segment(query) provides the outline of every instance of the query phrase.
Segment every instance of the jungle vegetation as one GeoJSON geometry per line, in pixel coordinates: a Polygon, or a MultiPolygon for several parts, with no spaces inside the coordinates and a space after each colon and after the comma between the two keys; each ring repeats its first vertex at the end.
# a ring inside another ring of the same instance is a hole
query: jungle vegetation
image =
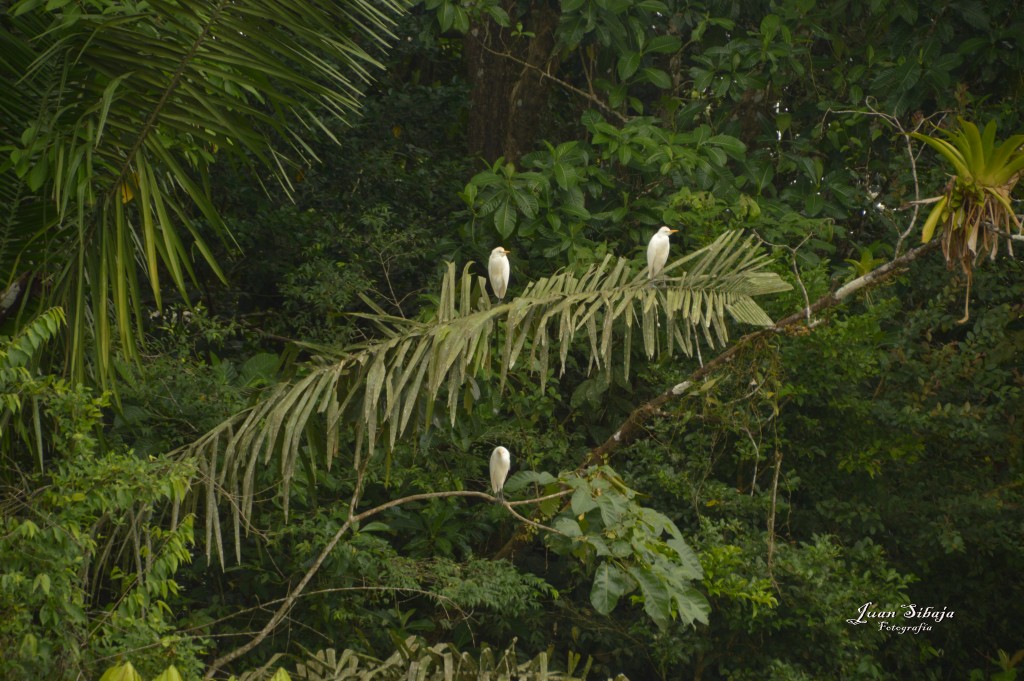
{"type": "Polygon", "coordinates": [[[1011,681],[1024,655],[1024,417],[1024,268],[1019,179],[1024,171],[1024,10],[1017,1],[618,0],[213,0],[14,0],[0,14],[0,678],[61,679],[480,678],[490,673],[545,678],[1011,681]],[[644,271],[647,241],[662,224],[675,228],[668,267],[652,282],[644,271]],[[510,250],[511,286],[499,302],[486,284],[486,256],[498,244],[510,250]],[[512,450],[512,471],[500,501],[489,490],[487,460],[497,444],[512,450]]]}

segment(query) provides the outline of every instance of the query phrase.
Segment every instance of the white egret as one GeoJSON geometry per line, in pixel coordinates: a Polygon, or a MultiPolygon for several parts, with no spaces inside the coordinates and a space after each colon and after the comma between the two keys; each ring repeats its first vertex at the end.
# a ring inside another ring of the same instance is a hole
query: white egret
{"type": "Polygon", "coordinates": [[[500,246],[493,249],[490,255],[488,265],[488,272],[490,281],[495,294],[499,300],[503,299],[506,292],[510,276],[510,265],[506,254],[511,252],[500,246]]]}
{"type": "Polygon", "coordinates": [[[492,452],[490,460],[490,478],[492,490],[500,498],[502,498],[502,489],[510,469],[511,459],[511,455],[508,449],[502,446],[498,446],[492,452]]]}
{"type": "Polygon", "coordinates": [[[650,239],[647,251],[647,259],[649,278],[652,279],[659,274],[666,264],[669,254],[670,246],[669,235],[679,231],[666,226],[662,226],[650,239]]]}

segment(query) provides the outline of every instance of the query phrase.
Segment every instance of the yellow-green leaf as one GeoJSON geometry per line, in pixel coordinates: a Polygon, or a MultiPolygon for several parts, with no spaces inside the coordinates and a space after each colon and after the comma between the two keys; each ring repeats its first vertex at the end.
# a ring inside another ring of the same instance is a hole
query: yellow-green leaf
{"type": "Polygon", "coordinates": [[[922,231],[922,243],[928,243],[931,239],[948,201],[948,196],[942,196],[935,205],[925,221],[922,231]]]}

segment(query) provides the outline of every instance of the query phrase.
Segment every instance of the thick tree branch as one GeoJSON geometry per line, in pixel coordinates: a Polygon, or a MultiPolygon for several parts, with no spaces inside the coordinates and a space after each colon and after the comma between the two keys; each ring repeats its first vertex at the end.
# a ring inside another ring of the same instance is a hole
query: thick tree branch
{"type": "Polygon", "coordinates": [[[746,334],[719,355],[692,373],[686,381],[671,388],[634,410],[618,430],[601,445],[592,450],[581,466],[581,470],[596,464],[606,462],[610,454],[623,445],[634,440],[642,431],[643,424],[653,415],[657,414],[663,406],[687,393],[690,387],[732,360],[735,355],[758,339],[778,333],[795,324],[803,322],[816,312],[836,306],[858,291],[888,279],[910,263],[937,248],[939,239],[907,252],[907,253],[846,284],[835,291],[822,296],[806,307],[776,322],[773,326],[746,334]]]}

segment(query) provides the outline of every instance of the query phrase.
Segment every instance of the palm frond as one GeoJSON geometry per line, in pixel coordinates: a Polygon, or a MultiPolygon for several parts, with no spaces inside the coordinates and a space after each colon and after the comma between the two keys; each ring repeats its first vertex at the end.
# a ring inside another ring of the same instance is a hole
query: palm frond
{"type": "Polygon", "coordinates": [[[258,404],[220,425],[185,450],[202,461],[207,473],[207,548],[215,546],[223,562],[220,522],[215,506],[220,491],[233,495],[236,522],[251,515],[258,466],[278,467],[284,510],[287,515],[290,484],[303,447],[312,443],[322,450],[328,468],[339,451],[341,433],[353,441],[353,463],[358,467],[363,456],[372,455],[381,444],[392,449],[414,420],[430,428],[436,408],[446,409],[453,426],[460,408],[471,408],[474,397],[467,379],[483,375],[503,386],[509,370],[524,359],[543,387],[554,352],[562,372],[575,339],[583,336],[590,370],[610,371],[615,354],[621,354],[627,371],[636,326],[648,357],[694,352],[698,341],[715,348],[728,339],[727,316],[740,323],[770,325],[771,320],[753,298],[789,289],[789,285],[765,268],[770,261],[753,239],[733,230],[706,247],[669,265],[665,273],[679,272],[652,283],[626,259],[607,258],[579,275],[564,271],[529,284],[517,299],[492,306],[483,277],[473,276],[467,263],[460,277],[452,263],[443,278],[436,319],[430,323],[367,314],[382,330],[381,338],[353,346],[337,360],[319,359],[300,379],[273,387],[258,404]],[[491,369],[495,349],[501,368],[491,369]],[[322,446],[309,435],[323,432],[322,446]],[[498,334],[505,336],[502,345],[493,347],[498,334]]]}
{"type": "Polygon", "coordinates": [[[0,337],[0,450],[4,459],[15,454],[12,437],[16,436],[27,449],[34,454],[39,463],[40,471],[44,470],[44,432],[49,432],[50,422],[44,430],[44,413],[38,397],[41,387],[47,381],[30,370],[32,362],[44,345],[57,335],[65,323],[64,311],[59,308],[52,308],[39,314],[30,323],[26,324],[12,338],[0,337]]]}
{"type": "Polygon", "coordinates": [[[314,160],[305,137],[310,129],[329,130],[323,119],[345,119],[356,110],[360,90],[379,63],[362,45],[383,45],[390,36],[391,17],[405,9],[399,0],[336,2],[326,0],[166,1],[140,3],[42,3],[26,0],[16,4],[0,31],[0,83],[21,96],[0,106],[0,127],[8,136],[0,145],[13,158],[8,168],[0,166],[0,258],[10,280],[14,263],[27,261],[24,242],[64,256],[51,266],[51,300],[62,302],[72,316],[69,356],[73,375],[84,375],[85,347],[93,345],[97,376],[103,381],[110,372],[109,356],[116,346],[131,356],[142,324],[144,302],[151,296],[159,308],[165,279],[186,298],[196,257],[221,276],[206,239],[229,237],[210,196],[209,169],[227,157],[263,164],[287,190],[292,162],[314,160]],[[149,293],[144,295],[139,272],[149,281],[149,293]]]}
{"type": "MultiPolygon", "coordinates": [[[[567,652],[567,672],[548,670],[555,657],[552,651],[542,652],[530,659],[521,661],[514,644],[503,650],[496,650],[484,645],[476,656],[461,650],[451,643],[438,643],[430,646],[415,637],[409,637],[400,643],[396,652],[383,661],[348,649],[339,652],[331,648],[309,653],[296,667],[291,677],[305,681],[398,681],[411,678],[428,679],[471,679],[494,678],[545,679],[552,681],[581,681],[587,677],[593,662],[589,657],[581,666],[581,655],[567,652]]],[[[276,676],[275,667],[283,656],[277,655],[261,668],[243,673],[238,681],[266,681],[276,676]]],[[[621,674],[615,677],[615,681],[626,681],[626,677],[621,674]]]]}

